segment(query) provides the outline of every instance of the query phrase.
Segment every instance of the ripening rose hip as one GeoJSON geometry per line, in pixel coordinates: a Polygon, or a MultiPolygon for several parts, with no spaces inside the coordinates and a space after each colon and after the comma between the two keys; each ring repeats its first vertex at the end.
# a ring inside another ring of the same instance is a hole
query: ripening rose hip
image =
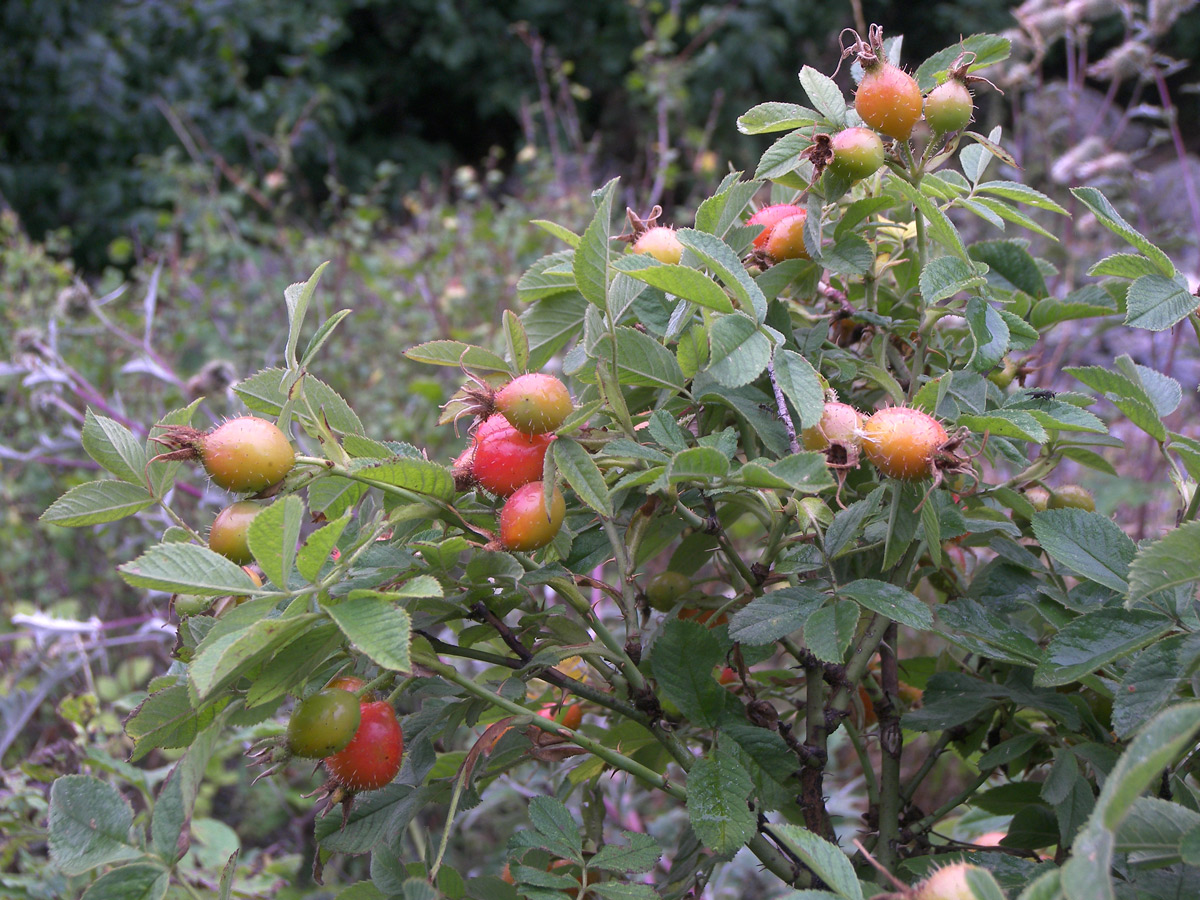
{"type": "Polygon", "coordinates": [[[342,751],[350,742],[358,730],[361,719],[360,701],[355,695],[344,689],[323,689],[300,702],[292,713],[287,730],[287,745],[292,754],[301,758],[320,759],[342,751]]]}
{"type": "Polygon", "coordinates": [[[780,219],[772,227],[765,248],[768,255],[777,262],[792,259],[809,259],[810,255],[805,246],[803,233],[806,220],[806,211],[801,212],[780,219]]]}
{"type": "Polygon", "coordinates": [[[510,496],[522,486],[541,479],[547,449],[554,438],[553,434],[526,435],[514,428],[502,414],[489,416],[478,428],[474,437],[470,469],[472,477],[489,492],[502,497],[510,496]]]}
{"type": "Polygon", "coordinates": [[[202,464],[215,484],[230,491],[245,493],[258,492],[280,481],[294,466],[294,453],[288,438],[272,421],[251,416],[244,416],[228,420],[199,439],[197,448],[202,464]]]}
{"type": "Polygon", "coordinates": [[[845,129],[833,136],[831,142],[833,155],[828,167],[837,174],[851,181],[861,180],[875,173],[884,164],[885,154],[883,142],[874,130],[858,126],[845,129]]]}
{"type": "Polygon", "coordinates": [[[388,785],[399,773],[403,754],[403,735],[393,707],[385,701],[362,701],[360,705],[360,722],[350,742],[340,751],[325,758],[323,763],[331,777],[338,785],[352,792],[375,790],[388,785]]]}
{"type": "Polygon", "coordinates": [[[692,581],[688,576],[682,573],[668,570],[657,574],[650,579],[645,591],[649,605],[654,609],[661,612],[666,612],[672,609],[675,605],[692,587],[692,581]]]}
{"type": "Polygon", "coordinates": [[[1076,484],[1067,484],[1053,489],[1049,495],[1047,508],[1052,509],[1074,508],[1094,512],[1096,507],[1093,495],[1085,488],[1076,484]]]}
{"type": "Polygon", "coordinates": [[[860,430],[864,420],[862,415],[853,407],[843,403],[830,401],[826,403],[820,420],[817,424],[803,430],[801,436],[804,449],[816,451],[825,450],[833,440],[857,447],[861,445],[860,430]]]}
{"type": "Polygon", "coordinates": [[[666,226],[656,226],[646,231],[633,242],[632,249],[635,254],[647,254],[663,263],[670,264],[678,264],[681,260],[684,248],[675,233],[674,229],[666,226]]]}
{"type": "Polygon", "coordinates": [[[789,217],[806,213],[804,209],[793,204],[777,204],[763,207],[750,217],[746,224],[750,226],[761,225],[764,229],[753,240],[753,246],[757,249],[764,250],[776,223],[789,217]]]}
{"type": "Polygon", "coordinates": [[[532,373],[516,377],[496,393],[493,401],[496,409],[515,429],[528,436],[542,435],[558,428],[573,410],[574,406],[566,386],[554,375],[532,373]]]}
{"type": "Polygon", "coordinates": [[[560,490],[554,486],[548,515],[546,511],[544,489],[541,481],[535,481],[520,488],[507,500],[500,513],[500,543],[505,549],[525,552],[538,549],[551,543],[561,528],[565,515],[565,502],[560,490]]]}
{"type": "Polygon", "coordinates": [[[900,406],[881,409],[868,418],[861,429],[862,450],[867,459],[886,476],[902,480],[919,480],[933,474],[933,462],[938,449],[947,442],[948,436],[944,428],[936,419],[920,410],[900,406]]]}
{"type": "Polygon", "coordinates": [[[224,556],[239,565],[246,565],[254,560],[248,544],[248,531],[251,524],[262,508],[259,504],[249,501],[240,501],[223,508],[215,518],[210,529],[208,543],[211,550],[224,556]]]}
{"type": "Polygon", "coordinates": [[[951,78],[935,88],[926,97],[924,103],[924,116],[932,131],[938,135],[960,131],[970,123],[973,113],[973,98],[965,83],[959,79],[951,78]]]}
{"type": "Polygon", "coordinates": [[[968,863],[957,862],[936,870],[923,882],[917,886],[912,896],[913,900],[981,900],[967,882],[968,873],[974,871],[990,879],[990,874],[986,870],[968,863]]]}

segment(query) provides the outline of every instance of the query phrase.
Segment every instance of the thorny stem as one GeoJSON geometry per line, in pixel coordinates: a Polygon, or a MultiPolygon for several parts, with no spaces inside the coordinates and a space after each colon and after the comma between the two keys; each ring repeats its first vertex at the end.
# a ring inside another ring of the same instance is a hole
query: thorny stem
{"type": "MultiPolygon", "coordinates": [[[[925,346],[930,326],[926,319],[926,302],[923,294],[919,294],[917,316],[919,332],[915,344],[907,395],[909,401],[911,402],[920,386],[920,382],[924,371],[925,346]]],[[[920,209],[914,205],[913,209],[916,232],[919,270],[923,272],[927,263],[928,251],[928,242],[924,217],[920,209]]],[[[915,189],[919,190],[923,173],[916,163],[909,145],[906,140],[902,145],[910,173],[910,180],[915,189]]]]}
{"type": "Polygon", "coordinates": [[[990,772],[981,772],[972,782],[956,795],[930,814],[915,822],[905,830],[910,837],[927,832],[944,817],[970,799],[975,793],[990,777],[990,772]]]}
{"type": "Polygon", "coordinates": [[[547,586],[559,593],[584,620],[604,645],[614,656],[622,673],[628,682],[630,690],[635,694],[643,692],[647,686],[644,677],[615,636],[594,613],[589,602],[572,582],[564,578],[554,578],[547,581],[547,586]]]}
{"type": "Polygon", "coordinates": [[[601,516],[600,520],[613,550],[621,596],[619,603],[626,627],[626,647],[635,647],[640,649],[640,633],[636,598],[634,594],[634,586],[630,577],[631,569],[629,551],[614,522],[605,516],[601,516]]]}
{"type": "Polygon", "coordinates": [[[767,367],[770,382],[772,386],[780,420],[783,422],[788,436],[791,452],[796,455],[802,451],[797,438],[796,430],[776,375],[774,358],[773,354],[768,360],[767,367]]]}
{"type": "Polygon", "coordinates": [[[900,784],[901,773],[900,768],[903,741],[895,700],[899,693],[896,646],[898,629],[894,622],[889,625],[880,648],[882,682],[884,702],[877,710],[882,755],[880,765],[880,792],[878,812],[878,841],[875,848],[876,857],[882,867],[889,870],[893,868],[900,836],[901,795],[900,784]]]}

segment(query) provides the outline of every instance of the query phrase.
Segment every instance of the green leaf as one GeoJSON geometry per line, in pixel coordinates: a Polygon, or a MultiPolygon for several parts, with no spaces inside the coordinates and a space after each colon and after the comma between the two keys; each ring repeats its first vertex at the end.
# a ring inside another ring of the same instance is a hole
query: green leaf
{"type": "MultiPolygon", "coordinates": [[[[1057,242],[1059,238],[1039,224],[1025,212],[1016,208],[1005,201],[990,197],[978,196],[974,200],[974,206],[967,207],[974,209],[978,207],[1005,221],[1016,223],[1025,229],[1057,242]]],[[[968,201],[960,201],[964,206],[968,206],[968,201]]]]}
{"type": "MultiPolygon", "coordinates": [[[[667,389],[673,392],[682,390],[684,383],[683,374],[673,354],[655,339],[632,328],[623,326],[616,329],[617,347],[617,365],[623,384],[667,389]]],[[[597,353],[603,359],[611,353],[611,339],[607,335],[597,344],[597,353]]]]}
{"type": "Polygon", "coordinates": [[[514,369],[519,372],[527,371],[529,356],[529,347],[528,338],[521,322],[515,313],[507,309],[503,311],[502,322],[506,348],[514,369]]]}
{"type": "Polygon", "coordinates": [[[573,263],[573,274],[579,291],[587,301],[602,310],[607,309],[607,292],[611,277],[611,260],[610,256],[612,201],[617,185],[617,179],[613,179],[592,195],[596,206],[596,213],[587,228],[575,253],[573,263]]]}
{"type": "Polygon", "coordinates": [[[1128,568],[1136,553],[1134,542],[1111,520],[1097,513],[1076,509],[1057,509],[1035,513],[1032,520],[1034,532],[1043,549],[1056,561],[1081,576],[1124,594],[1128,589],[1128,568]]]}
{"type": "Polygon", "coordinates": [[[775,349],[775,375],[780,388],[786,397],[795,406],[800,418],[799,428],[803,429],[818,424],[824,411],[824,390],[815,369],[804,357],[794,351],[783,349],[775,349]]]}
{"type": "Polygon", "coordinates": [[[840,128],[846,125],[847,104],[841,90],[832,79],[815,68],[805,65],[799,74],[800,83],[815,108],[834,125],[840,128]]]}
{"type": "Polygon", "coordinates": [[[1168,632],[1172,627],[1172,620],[1160,614],[1142,610],[1101,609],[1070,621],[1052,638],[1034,674],[1035,686],[1052,687],[1072,683],[1120,658],[1130,655],[1168,632]]]}
{"type": "Polygon", "coordinates": [[[473,369],[513,374],[511,368],[505,360],[490,350],[458,341],[448,340],[437,340],[419,344],[404,352],[405,357],[416,362],[457,368],[463,366],[473,369]]]}
{"type": "Polygon", "coordinates": [[[261,510],[252,520],[247,535],[250,550],[268,578],[277,586],[286,590],[296,553],[305,509],[300,498],[293,495],[282,499],[261,510]]]}
{"type": "Polygon", "coordinates": [[[296,352],[307,309],[322,274],[330,262],[326,261],[317,267],[307,282],[290,284],[285,290],[284,295],[289,321],[289,332],[284,357],[290,370],[295,370],[299,367],[296,352]]]}
{"type": "Polygon", "coordinates": [[[804,632],[805,644],[821,661],[838,664],[844,663],[845,654],[854,637],[860,615],[858,602],[844,601],[836,604],[822,607],[810,615],[805,625],[804,632]]]}
{"type": "Polygon", "coordinates": [[[606,518],[612,518],[613,513],[612,499],[603,475],[587,451],[576,442],[567,438],[561,437],[552,443],[554,461],[566,481],[584,503],[606,518]]]}
{"type": "Polygon", "coordinates": [[[382,668],[403,673],[411,672],[410,646],[411,640],[411,620],[407,611],[389,600],[386,594],[352,592],[350,599],[334,604],[327,604],[323,607],[350,641],[371,660],[382,668]]]}
{"type": "Polygon", "coordinates": [[[992,181],[978,185],[975,191],[991,194],[1041,209],[1064,215],[1069,215],[1066,210],[1045,194],[1018,182],[1006,181],[992,181]]]}
{"type": "Polygon", "coordinates": [[[407,458],[394,458],[384,461],[373,460],[367,461],[355,460],[352,465],[355,474],[379,484],[395,486],[409,491],[447,501],[453,498],[455,493],[453,477],[446,467],[423,459],[407,458]]]}
{"type": "MultiPolygon", "coordinates": [[[[761,186],[759,181],[741,181],[741,172],[732,172],[725,177],[715,193],[701,203],[696,212],[695,228],[699,231],[714,235],[723,239],[737,226],[739,232],[745,231],[740,226],[742,212],[761,186]]],[[[736,239],[738,246],[735,252],[743,252],[742,243],[748,244],[750,239],[739,233],[736,239]]]]}
{"type": "Polygon", "coordinates": [[[786,185],[801,179],[793,174],[800,163],[800,154],[812,144],[811,136],[803,131],[798,130],[780,137],[763,153],[755,170],[754,178],[761,181],[772,180],[786,185]]]}
{"type": "Polygon", "coordinates": [[[131,761],[136,761],[154,749],[175,749],[189,747],[199,734],[209,727],[221,710],[225,708],[231,698],[227,697],[197,709],[192,706],[186,685],[178,684],[151,693],[134,711],[125,722],[126,734],[135,741],[131,761]]]}
{"type": "Polygon", "coordinates": [[[582,238],[564,226],[558,224],[548,220],[540,219],[530,220],[530,224],[561,240],[573,249],[577,249],[582,241],[582,238]]]}
{"type": "Polygon", "coordinates": [[[49,811],[49,850],[51,862],[67,876],[81,875],[100,866],[140,856],[141,852],[129,842],[133,820],[132,809],[116,788],[94,777],[82,775],[66,775],[55,780],[51,787],[49,811]]]}
{"type": "Polygon", "coordinates": [[[1176,274],[1176,269],[1165,253],[1125,221],[1103,194],[1095,188],[1089,187],[1071,188],[1071,193],[1091,210],[1101,224],[1143,253],[1157,267],[1159,274],[1172,279],[1176,274]]]}
{"type": "Polygon", "coordinates": [[[1174,696],[1178,687],[1187,677],[1200,651],[1200,645],[1195,635],[1174,635],[1151,644],[1138,654],[1126,671],[1119,688],[1114,691],[1112,715],[1113,730],[1124,740],[1151,717],[1167,705],[1174,696]]]}
{"type": "MultiPolygon", "coordinates": [[[[250,410],[276,419],[290,401],[283,386],[283,380],[289,374],[280,369],[265,369],[238,383],[234,390],[250,410]]],[[[324,418],[336,433],[361,435],[365,433],[362,424],[345,399],[329,386],[309,374],[304,374],[302,380],[304,394],[315,411],[324,418]]],[[[294,405],[292,411],[309,428],[314,428],[315,424],[300,407],[294,405]]]]}
{"type": "Polygon", "coordinates": [[[145,483],[147,462],[149,458],[142,443],[124,426],[109,418],[97,415],[88,407],[82,432],[82,444],[85,450],[94,461],[121,480],[142,487],[145,483]]]}
{"type": "Polygon", "coordinates": [[[568,295],[576,299],[582,305],[586,305],[586,300],[578,293],[572,268],[575,250],[562,250],[543,257],[537,260],[522,274],[517,283],[517,295],[522,302],[531,303],[540,300],[568,295]]]}
{"type": "Polygon", "coordinates": [[[170,874],[160,866],[143,863],[135,863],[108,871],[89,886],[82,896],[80,900],[159,900],[166,896],[170,881],[170,874]]]}
{"type": "Polygon", "coordinates": [[[1159,271],[1156,265],[1147,257],[1139,254],[1115,253],[1099,261],[1086,273],[1090,276],[1107,276],[1124,278],[1133,280],[1145,275],[1159,275],[1159,271]]]}
{"type": "Polygon", "coordinates": [[[796,104],[779,102],[766,102],[755,106],[738,118],[737,125],[739,133],[750,135],[792,130],[814,124],[820,118],[814,110],[796,104]]]}
{"type": "Polygon", "coordinates": [[[681,229],[676,233],[681,243],[701,260],[736,297],[743,311],[748,314],[752,311],[756,322],[761,323],[766,319],[767,306],[765,297],[738,257],[726,242],[717,237],[694,229],[681,229]]]}
{"type": "Polygon", "coordinates": [[[889,189],[899,193],[915,207],[926,219],[928,234],[937,242],[965,261],[970,260],[956,228],[943,211],[917,188],[900,179],[891,179],[888,183],[889,189]]]}
{"type": "Polygon", "coordinates": [[[40,517],[41,522],[69,527],[79,527],[96,525],[118,520],[134,514],[156,502],[145,488],[123,481],[105,479],[78,485],[56,500],[40,517]]]}
{"type": "Polygon", "coordinates": [[[331,553],[351,519],[347,513],[310,534],[296,557],[296,566],[300,573],[307,581],[315,583],[323,566],[330,560],[331,553]]]}
{"type": "Polygon", "coordinates": [[[697,760],[689,772],[687,780],[688,800],[687,806],[689,819],[696,836],[719,858],[730,858],[755,835],[756,827],[756,815],[745,803],[754,785],[750,776],[734,756],[718,747],[708,755],[697,760]]]}
{"type": "Polygon", "coordinates": [[[555,844],[562,845],[571,849],[570,857],[573,861],[582,862],[582,841],[576,820],[561,801],[550,797],[536,797],[530,802],[528,811],[531,823],[535,829],[555,844]]]}
{"type": "Polygon", "coordinates": [[[963,51],[970,51],[968,72],[974,72],[1009,58],[1011,43],[1008,38],[992,34],[973,34],[937,52],[920,64],[914,75],[923,93],[927,93],[941,80],[937,76],[945,73],[963,51]]]}
{"type": "Polygon", "coordinates": [[[729,473],[729,461],[723,453],[711,447],[700,447],[683,450],[673,456],[667,470],[668,481],[672,483],[692,482],[711,483],[724,479],[729,473]]]}
{"type": "Polygon", "coordinates": [[[1153,797],[1138,797],[1116,835],[1115,852],[1130,854],[1130,863],[1135,866],[1170,866],[1182,862],[1181,844],[1189,832],[1200,827],[1200,814],[1179,804],[1153,797]]]}
{"type": "Polygon", "coordinates": [[[636,255],[621,259],[617,265],[628,276],[700,306],[725,313],[731,313],[734,309],[733,303],[725,291],[708,276],[696,269],[687,266],[662,264],[647,255],[636,255]]]}
{"type": "Polygon", "coordinates": [[[766,367],[771,355],[771,342],[759,329],[755,322],[744,314],[734,314],[718,318],[710,328],[710,364],[708,370],[717,381],[726,387],[735,388],[749,383],[757,378],[766,367]]]}
{"type": "Polygon", "coordinates": [[[986,264],[990,269],[989,277],[1000,276],[1011,286],[1035,298],[1043,298],[1048,294],[1044,277],[1036,261],[1026,248],[1023,241],[1000,241],[978,242],[967,247],[972,259],[986,264]]]}
{"type": "Polygon", "coordinates": [[[321,348],[329,339],[338,325],[353,312],[349,309],[342,309],[325,320],[310,339],[300,360],[300,368],[307,368],[312,362],[321,348]]]}
{"type": "Polygon", "coordinates": [[[771,825],[771,833],[781,838],[784,844],[835,893],[846,900],[862,900],[863,896],[860,884],[851,864],[840,848],[800,825],[771,825]]]}
{"type": "Polygon", "coordinates": [[[985,279],[977,274],[973,266],[959,258],[951,256],[942,256],[931,260],[920,273],[920,290],[927,304],[934,305],[962,291],[977,287],[985,283],[985,279]]]}
{"type": "Polygon", "coordinates": [[[974,343],[974,347],[970,361],[972,368],[979,372],[987,371],[1000,363],[1010,347],[1010,331],[1005,321],[991,304],[978,296],[973,296],[968,299],[965,315],[974,343]]]}
{"type": "Polygon", "coordinates": [[[671,619],[666,624],[662,634],[654,644],[651,659],[653,674],[665,696],[678,706],[686,720],[698,726],[709,728],[715,727],[720,713],[724,706],[725,692],[712,677],[713,668],[723,659],[723,652],[717,638],[700,622],[671,619]]]}
{"type": "Polygon", "coordinates": [[[260,619],[248,627],[221,634],[213,632],[200,644],[188,671],[189,678],[199,700],[204,700],[234,681],[252,667],[273,658],[275,654],[320,619],[316,615],[307,614],[284,619],[260,619]]]}
{"type": "Polygon", "coordinates": [[[992,436],[1033,442],[1040,444],[1045,443],[1049,436],[1036,417],[1029,412],[1010,409],[990,410],[987,415],[965,415],[958,418],[955,424],[968,428],[974,433],[981,434],[986,432],[992,436]]]}
{"type": "Polygon", "coordinates": [[[1159,540],[1143,545],[1137,552],[1129,568],[1129,595],[1125,606],[1130,607],[1158,592],[1200,580],[1200,521],[1192,521],[1170,532],[1159,540]]]}
{"type": "Polygon", "coordinates": [[[1163,769],[1171,764],[1190,748],[1195,735],[1200,729],[1200,702],[1193,701],[1170,708],[1152,719],[1129,745],[1105,780],[1092,815],[1076,840],[1071,857],[1061,871],[1066,896],[1073,900],[1109,900],[1115,896],[1110,873],[1115,845],[1115,834],[1134,806],[1135,800],[1152,782],[1160,778],[1163,769]]]}
{"type": "Polygon", "coordinates": [[[1110,295],[1097,285],[1087,285],[1073,292],[1061,300],[1051,297],[1038,301],[1030,315],[1030,324],[1035,328],[1040,330],[1062,321],[1105,316],[1117,314],[1117,310],[1110,295]]]}
{"type": "Polygon", "coordinates": [[[193,816],[196,799],[204,779],[204,774],[220,740],[224,716],[220,721],[206,729],[199,739],[194,741],[183,756],[171,770],[154,803],[151,821],[151,834],[154,851],[168,865],[174,865],[188,849],[189,825],[193,816]]]}
{"type": "Polygon", "coordinates": [[[656,840],[650,835],[626,831],[621,831],[621,837],[625,844],[607,843],[593,856],[588,860],[588,868],[592,870],[601,870],[628,874],[649,872],[655,866],[662,855],[662,851],[656,840]]]}
{"type": "Polygon", "coordinates": [[[766,646],[803,628],[810,615],[825,604],[826,595],[813,589],[801,586],[789,586],[757,597],[733,615],[729,625],[729,635],[732,640],[750,646],[766,646]]]}
{"type": "Polygon", "coordinates": [[[191,544],[171,543],[154,545],[136,559],[117,568],[125,581],[132,586],[171,592],[196,594],[207,596],[250,594],[261,591],[241,567],[207,548],[191,544]]]}
{"type": "Polygon", "coordinates": [[[927,606],[912,593],[895,585],[873,579],[861,579],[840,587],[837,594],[856,601],[863,607],[916,630],[927,631],[934,628],[933,615],[927,606]]]}
{"type": "Polygon", "coordinates": [[[1125,321],[1129,326],[1152,331],[1167,330],[1186,318],[1200,307],[1200,298],[1189,291],[1185,279],[1180,275],[1170,278],[1155,274],[1141,276],[1130,285],[1126,299],[1127,312],[1125,321]]]}
{"type": "Polygon", "coordinates": [[[858,234],[849,234],[840,238],[831,246],[824,247],[819,254],[819,262],[825,268],[839,275],[855,277],[864,275],[871,270],[875,262],[875,254],[870,244],[858,234]]]}
{"type": "Polygon", "coordinates": [[[707,333],[704,327],[699,324],[693,324],[678,340],[676,351],[677,360],[684,377],[689,379],[694,378],[707,362],[709,357],[709,343],[707,333]]]}

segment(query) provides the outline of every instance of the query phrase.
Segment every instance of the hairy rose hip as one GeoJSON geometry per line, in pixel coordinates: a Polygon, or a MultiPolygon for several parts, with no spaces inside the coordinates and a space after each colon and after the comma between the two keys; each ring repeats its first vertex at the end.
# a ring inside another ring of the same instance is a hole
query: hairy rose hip
{"type": "Polygon", "coordinates": [[[287,746],[293,755],[304,758],[320,759],[341,751],[348,745],[358,730],[361,721],[360,700],[346,689],[322,689],[298,704],[291,716],[287,730],[287,746]]]}
{"type": "Polygon", "coordinates": [[[803,235],[807,212],[803,211],[780,219],[772,227],[765,248],[768,255],[777,262],[792,259],[809,259],[810,255],[805,246],[803,235]]]}
{"type": "Polygon", "coordinates": [[[833,440],[857,447],[861,445],[860,431],[864,417],[853,407],[843,403],[832,401],[826,403],[820,420],[817,424],[803,430],[801,436],[803,447],[808,450],[818,451],[828,448],[833,440]]]}
{"type": "Polygon", "coordinates": [[[471,463],[471,475],[485,490],[502,497],[510,496],[519,488],[542,477],[545,454],[553,438],[551,434],[525,435],[512,426],[504,416],[498,414],[488,417],[478,428],[474,437],[474,451],[471,463]]]}
{"type": "Polygon", "coordinates": [[[756,249],[764,250],[776,223],[783,219],[805,213],[804,209],[793,204],[776,204],[761,208],[749,218],[746,224],[750,226],[761,225],[764,229],[753,240],[753,245],[756,249]]]}
{"type": "Polygon", "coordinates": [[[883,142],[875,131],[868,128],[855,126],[839,132],[833,136],[831,142],[833,155],[828,167],[838,175],[852,181],[860,180],[873,174],[884,164],[885,154],[883,142]]]}
{"type": "Polygon", "coordinates": [[[260,491],[281,480],[291,469],[294,463],[294,452],[285,434],[273,422],[248,415],[228,420],[201,438],[198,449],[202,464],[215,484],[228,490],[243,493],[260,491]]]}
{"type": "Polygon", "coordinates": [[[496,393],[493,401],[495,408],[512,426],[523,434],[533,437],[556,430],[570,414],[574,407],[569,393],[562,381],[552,375],[532,373],[519,376],[511,381],[496,393]]]}
{"type": "Polygon", "coordinates": [[[924,114],[927,122],[934,133],[938,135],[960,131],[968,125],[973,115],[973,99],[971,93],[963,81],[952,78],[934,88],[926,97],[924,103],[924,114]]]}
{"type": "Polygon", "coordinates": [[[390,783],[399,772],[403,753],[403,735],[393,707],[385,701],[365,701],[360,704],[360,723],[350,742],[341,751],[324,758],[324,764],[333,781],[348,791],[355,792],[380,789],[390,783]]]}
{"type": "Polygon", "coordinates": [[[635,254],[647,254],[663,263],[670,264],[678,264],[681,260],[684,248],[675,233],[674,229],[666,226],[654,226],[643,233],[633,242],[632,249],[635,254]]]}
{"type": "Polygon", "coordinates": [[[245,565],[252,562],[253,558],[248,545],[248,531],[252,522],[262,508],[259,504],[249,501],[240,501],[223,508],[215,518],[210,529],[208,541],[210,549],[224,556],[239,565],[245,565]]]}
{"type": "Polygon", "coordinates": [[[888,61],[883,45],[882,29],[872,25],[869,44],[861,40],[851,51],[857,53],[857,57],[865,72],[855,94],[855,109],[866,125],[890,137],[900,140],[907,140],[922,115],[923,100],[920,88],[912,77],[888,61]]]}
{"type": "Polygon", "coordinates": [[[500,514],[500,542],[505,549],[517,551],[532,551],[545,546],[551,542],[560,530],[565,514],[565,502],[560,490],[554,486],[549,516],[546,511],[543,484],[539,480],[519,488],[506,502],[500,514]]]}
{"type": "Polygon", "coordinates": [[[933,474],[933,462],[938,449],[947,442],[948,436],[941,424],[931,416],[919,410],[906,407],[888,407],[878,411],[867,419],[862,428],[862,450],[867,459],[886,476],[902,480],[918,480],[933,474]]]}
{"type": "Polygon", "coordinates": [[[968,883],[967,878],[969,873],[973,871],[985,874],[986,870],[968,863],[959,862],[948,865],[933,872],[925,881],[918,885],[913,893],[913,900],[978,900],[977,896],[968,883]]]}
{"type": "Polygon", "coordinates": [[[692,581],[688,576],[678,572],[670,571],[665,571],[655,575],[648,583],[645,591],[649,605],[654,609],[661,612],[666,612],[672,609],[675,605],[692,587],[692,581]]]}

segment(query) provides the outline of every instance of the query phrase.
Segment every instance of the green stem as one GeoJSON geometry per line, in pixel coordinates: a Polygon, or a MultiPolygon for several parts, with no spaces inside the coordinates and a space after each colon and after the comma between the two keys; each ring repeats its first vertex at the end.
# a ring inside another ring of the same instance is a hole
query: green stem
{"type": "Polygon", "coordinates": [[[547,585],[560,594],[597,635],[601,642],[613,655],[632,692],[639,693],[645,690],[647,686],[645,678],[616,637],[594,613],[589,602],[572,582],[564,578],[552,578],[547,581],[547,585]]]}
{"type": "Polygon", "coordinates": [[[512,715],[529,717],[533,725],[548,733],[565,739],[588,751],[610,765],[633,776],[648,785],[661,790],[681,802],[686,802],[687,794],[684,788],[671,782],[667,777],[580,733],[544,717],[477,684],[450,666],[432,659],[422,658],[419,663],[473,695],[512,715]]]}
{"type": "Polygon", "coordinates": [[[969,800],[975,793],[990,777],[990,772],[982,772],[964,789],[933,812],[912,824],[907,830],[912,837],[921,834],[931,829],[937,822],[969,800]]]}
{"type": "Polygon", "coordinates": [[[944,731],[932,748],[928,751],[920,768],[908,781],[901,791],[901,798],[904,803],[909,803],[920,785],[932,770],[949,744],[951,739],[949,731],[944,731]]]}
{"type": "Polygon", "coordinates": [[[863,774],[868,796],[868,804],[872,807],[877,806],[879,799],[879,788],[871,760],[861,733],[857,726],[848,720],[843,725],[859,760],[860,767],[863,774]]]}
{"type": "Polygon", "coordinates": [[[898,695],[898,682],[896,646],[898,629],[893,622],[888,628],[880,648],[882,682],[884,702],[877,710],[879,725],[881,753],[878,817],[878,841],[875,848],[875,856],[881,868],[890,871],[894,866],[900,839],[901,795],[901,778],[902,734],[894,700],[898,695]]]}

